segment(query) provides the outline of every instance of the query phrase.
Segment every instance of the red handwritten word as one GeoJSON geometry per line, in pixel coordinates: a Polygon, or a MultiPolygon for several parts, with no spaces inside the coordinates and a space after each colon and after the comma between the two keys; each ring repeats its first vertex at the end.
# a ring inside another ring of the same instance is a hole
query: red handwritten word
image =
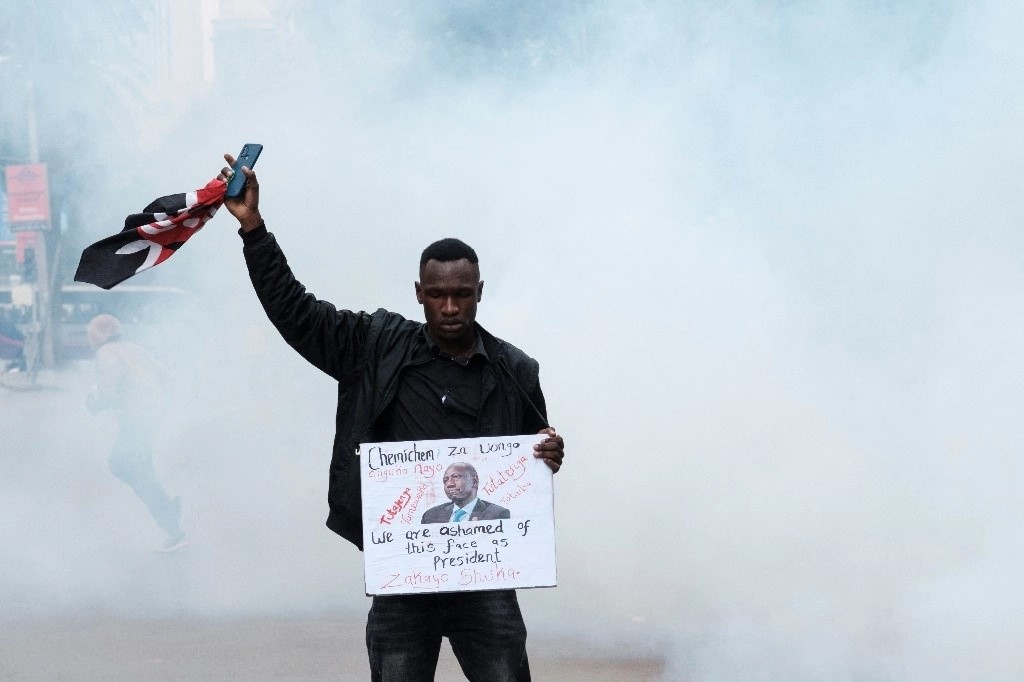
{"type": "Polygon", "coordinates": [[[383,483],[387,482],[392,477],[399,477],[407,475],[410,471],[406,468],[401,466],[395,466],[389,468],[373,470],[369,471],[369,478],[375,481],[383,483]]]}
{"type": "Polygon", "coordinates": [[[528,481],[524,482],[516,482],[516,490],[506,491],[506,494],[500,498],[499,502],[504,505],[509,503],[509,501],[519,496],[525,492],[532,486],[532,482],[528,481]]]}
{"type": "Polygon", "coordinates": [[[446,573],[428,573],[417,570],[409,574],[404,575],[400,573],[389,574],[386,582],[381,585],[380,590],[401,588],[404,586],[408,587],[426,589],[437,588],[449,581],[449,575],[446,573]]]}
{"type": "Polygon", "coordinates": [[[507,582],[514,581],[522,576],[523,572],[514,568],[501,567],[482,571],[478,569],[465,568],[461,570],[458,584],[463,585],[476,584],[492,582],[507,582]]]}
{"type": "Polygon", "coordinates": [[[401,518],[404,523],[411,523],[413,514],[417,508],[426,491],[432,487],[429,484],[422,481],[418,486],[415,497],[412,501],[412,504],[408,505],[403,513],[401,518]]]}
{"type": "Polygon", "coordinates": [[[411,499],[411,492],[409,488],[406,488],[395,502],[385,512],[380,518],[380,522],[383,524],[389,524],[400,512],[411,499]]]}
{"type": "Polygon", "coordinates": [[[523,476],[526,472],[526,467],[527,457],[522,456],[511,466],[498,472],[497,477],[491,475],[488,481],[482,487],[487,494],[493,494],[496,490],[507,482],[517,480],[523,476]]]}
{"type": "Polygon", "coordinates": [[[414,467],[414,471],[425,478],[430,478],[441,472],[444,467],[441,463],[433,464],[427,464],[417,463],[414,467]]]}

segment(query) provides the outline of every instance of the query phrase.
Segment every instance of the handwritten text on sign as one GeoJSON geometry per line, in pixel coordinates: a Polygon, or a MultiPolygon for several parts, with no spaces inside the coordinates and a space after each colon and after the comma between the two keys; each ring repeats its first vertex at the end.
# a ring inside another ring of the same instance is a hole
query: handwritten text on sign
{"type": "Polygon", "coordinates": [[[366,594],[376,595],[555,586],[555,558],[551,469],[533,456],[533,446],[545,438],[541,435],[361,444],[360,454],[366,594]]]}

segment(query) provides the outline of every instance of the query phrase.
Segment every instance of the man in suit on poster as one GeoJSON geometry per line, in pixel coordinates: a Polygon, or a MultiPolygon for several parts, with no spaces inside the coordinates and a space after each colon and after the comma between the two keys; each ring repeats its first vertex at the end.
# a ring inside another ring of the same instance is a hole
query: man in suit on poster
{"type": "Polygon", "coordinates": [[[478,498],[477,493],[479,478],[475,468],[467,463],[454,463],[447,468],[443,476],[444,489],[451,502],[430,508],[423,515],[422,524],[468,521],[510,519],[510,510],[478,498]]]}

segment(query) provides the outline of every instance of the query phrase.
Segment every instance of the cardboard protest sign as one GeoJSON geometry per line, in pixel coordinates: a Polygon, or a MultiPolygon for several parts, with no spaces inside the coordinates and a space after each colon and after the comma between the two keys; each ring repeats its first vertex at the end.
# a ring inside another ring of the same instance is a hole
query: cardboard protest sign
{"type": "Polygon", "coordinates": [[[554,533],[552,471],[533,455],[533,446],[546,436],[532,435],[360,444],[365,582],[367,595],[405,594],[554,586],[556,582],[554,533]]]}

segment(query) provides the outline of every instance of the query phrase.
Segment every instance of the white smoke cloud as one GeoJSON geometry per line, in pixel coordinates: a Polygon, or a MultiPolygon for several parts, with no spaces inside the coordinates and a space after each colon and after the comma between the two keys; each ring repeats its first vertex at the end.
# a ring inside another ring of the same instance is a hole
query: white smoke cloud
{"type": "MultiPolygon", "coordinates": [[[[504,35],[487,34],[489,6],[463,2],[456,9],[354,5],[334,15],[335,48],[297,48],[287,81],[246,84],[240,101],[225,82],[166,143],[185,150],[180,165],[148,172],[140,198],[204,181],[245,141],[267,146],[258,166],[263,212],[302,281],[319,296],[351,310],[384,307],[418,318],[412,287],[419,250],[435,238],[459,235],[478,249],[486,286],[479,321],[540,359],[551,418],[567,438],[567,466],[555,479],[560,588],[521,593],[532,631],[572,632],[613,650],[635,648],[665,655],[669,679],[1015,679],[1024,665],[1016,646],[1024,624],[1009,605],[1019,601],[1021,446],[1020,263],[1021,49],[1013,28],[1023,17],[1012,3],[904,5],[608,2],[536,7],[504,35]]],[[[53,523],[3,524],[19,555],[5,563],[25,610],[46,613],[77,607],[225,612],[362,610],[360,557],[322,528],[333,417],[333,386],[274,337],[249,287],[230,219],[225,214],[162,268],[193,271],[198,301],[183,409],[191,427],[162,437],[167,479],[189,500],[195,545],[174,574],[138,557],[138,537],[147,531],[124,492],[103,477],[104,430],[85,434],[73,497],[54,502],[54,513],[76,519],[71,562],[56,562],[53,523]]],[[[37,509],[45,490],[23,489],[10,498],[15,508],[37,509]]],[[[42,486],[43,474],[24,466],[12,480],[42,486]]],[[[64,445],[59,440],[43,445],[51,462],[64,445]]]]}

